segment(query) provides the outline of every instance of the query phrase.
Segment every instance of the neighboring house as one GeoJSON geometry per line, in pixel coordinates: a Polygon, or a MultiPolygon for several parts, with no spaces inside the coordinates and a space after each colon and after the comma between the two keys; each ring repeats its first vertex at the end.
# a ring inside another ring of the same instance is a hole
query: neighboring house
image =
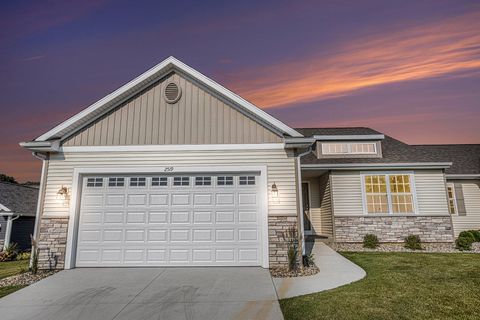
{"type": "Polygon", "coordinates": [[[37,202],[39,190],[38,188],[26,186],[14,183],[4,182],[0,182],[0,245],[2,249],[12,243],[16,243],[19,250],[29,250],[31,247],[31,235],[33,234],[35,221],[37,202]]]}
{"type": "MultiPolygon", "coordinates": [[[[425,242],[452,242],[454,237],[444,172],[452,167],[452,160],[426,157],[422,147],[410,146],[367,128],[325,129],[293,129],[180,61],[171,57],[34,140],[20,144],[43,160],[36,234],[40,251],[39,260],[40,267],[64,268],[110,266],[283,266],[287,264],[287,234],[292,228],[298,230],[300,241],[304,234],[325,236],[337,241],[361,241],[364,233],[376,233],[382,241],[397,242],[410,233],[419,234],[425,242]]],[[[480,219],[474,206],[467,207],[467,188],[463,187],[463,197],[472,228],[480,219]]],[[[461,196],[456,198],[457,208],[462,208],[461,196]]]]}

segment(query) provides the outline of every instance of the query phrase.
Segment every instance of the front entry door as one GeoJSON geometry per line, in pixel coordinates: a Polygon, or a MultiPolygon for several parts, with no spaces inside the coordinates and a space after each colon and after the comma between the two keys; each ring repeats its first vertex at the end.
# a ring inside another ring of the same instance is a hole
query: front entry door
{"type": "Polygon", "coordinates": [[[303,214],[304,226],[304,230],[306,234],[310,234],[311,232],[310,210],[310,205],[309,188],[309,184],[304,182],[302,184],[303,214]]]}

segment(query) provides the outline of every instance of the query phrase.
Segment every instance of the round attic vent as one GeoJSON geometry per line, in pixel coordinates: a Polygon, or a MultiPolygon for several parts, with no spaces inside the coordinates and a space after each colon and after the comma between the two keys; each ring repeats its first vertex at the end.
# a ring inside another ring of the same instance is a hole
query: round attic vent
{"type": "Polygon", "coordinates": [[[181,95],[181,89],[177,83],[173,82],[168,82],[165,87],[164,90],[164,94],[166,102],[172,104],[176,102],[180,99],[181,95]]]}

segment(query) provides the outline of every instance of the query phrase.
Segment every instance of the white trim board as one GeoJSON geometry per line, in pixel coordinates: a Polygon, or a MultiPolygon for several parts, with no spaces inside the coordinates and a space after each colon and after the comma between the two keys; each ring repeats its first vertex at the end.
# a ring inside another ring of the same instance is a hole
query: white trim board
{"type": "Polygon", "coordinates": [[[5,206],[1,204],[0,205],[0,210],[3,211],[10,213],[11,213],[11,210],[5,206]]]}
{"type": "Polygon", "coordinates": [[[69,269],[74,268],[75,264],[76,244],[76,238],[78,230],[80,201],[81,197],[82,183],[82,179],[84,175],[93,174],[108,174],[149,173],[168,172],[168,174],[183,173],[209,172],[213,173],[218,172],[260,172],[259,181],[260,188],[265,191],[259,193],[262,213],[261,221],[262,247],[262,268],[269,268],[268,231],[268,191],[267,170],[266,166],[243,166],[221,165],[215,167],[203,166],[198,166],[194,167],[188,166],[176,166],[174,171],[171,171],[171,167],[164,166],[152,167],[128,167],[106,168],[98,167],[94,168],[84,167],[75,168],[73,174],[73,182],[71,188],[71,194],[67,238],[65,258],[65,269],[69,269]]]}
{"type": "Polygon", "coordinates": [[[284,143],[266,143],[264,144],[210,144],[188,145],[139,145],[117,146],[87,146],[65,147],[61,147],[59,151],[65,153],[72,152],[130,152],[128,151],[137,152],[145,152],[168,151],[207,151],[230,150],[279,150],[284,149],[284,143]]]}
{"type": "Polygon", "coordinates": [[[348,170],[371,169],[441,169],[450,167],[453,164],[450,162],[427,162],[423,163],[418,163],[357,163],[335,164],[302,164],[302,170],[313,170],[320,169],[327,170],[325,169],[348,170]]]}
{"type": "Polygon", "coordinates": [[[107,109],[114,106],[125,99],[126,97],[157,80],[175,68],[186,74],[225,97],[280,131],[294,137],[304,137],[301,134],[267,113],[241,97],[217,83],[211,79],[175,58],[172,55],[144,73],[103,98],[99,100],[42,135],[35,139],[35,141],[45,141],[54,138],[59,138],[71,131],[90,122],[94,117],[104,113],[107,109]]]}
{"type": "Polygon", "coordinates": [[[371,135],[316,135],[312,136],[317,140],[326,141],[337,141],[358,140],[382,140],[386,137],[382,134],[375,134],[371,135]]]}

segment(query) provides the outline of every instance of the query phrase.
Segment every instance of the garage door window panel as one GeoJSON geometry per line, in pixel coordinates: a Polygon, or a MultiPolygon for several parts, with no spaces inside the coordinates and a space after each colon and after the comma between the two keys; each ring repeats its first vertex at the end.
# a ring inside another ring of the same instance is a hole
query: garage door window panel
{"type": "Polygon", "coordinates": [[[190,177],[182,176],[180,177],[174,177],[173,182],[173,186],[189,186],[190,184],[190,177]]]}
{"type": "Polygon", "coordinates": [[[125,178],[121,177],[110,177],[108,180],[108,186],[111,187],[124,187],[125,183],[125,178]]]}
{"type": "Polygon", "coordinates": [[[151,184],[152,187],[167,187],[168,185],[168,178],[166,177],[152,177],[151,184]]]}
{"type": "Polygon", "coordinates": [[[145,187],[146,185],[146,178],[144,177],[131,177],[130,180],[130,187],[145,187]]]}
{"type": "Polygon", "coordinates": [[[103,178],[93,177],[87,179],[87,187],[102,187],[103,185],[103,178]]]}

